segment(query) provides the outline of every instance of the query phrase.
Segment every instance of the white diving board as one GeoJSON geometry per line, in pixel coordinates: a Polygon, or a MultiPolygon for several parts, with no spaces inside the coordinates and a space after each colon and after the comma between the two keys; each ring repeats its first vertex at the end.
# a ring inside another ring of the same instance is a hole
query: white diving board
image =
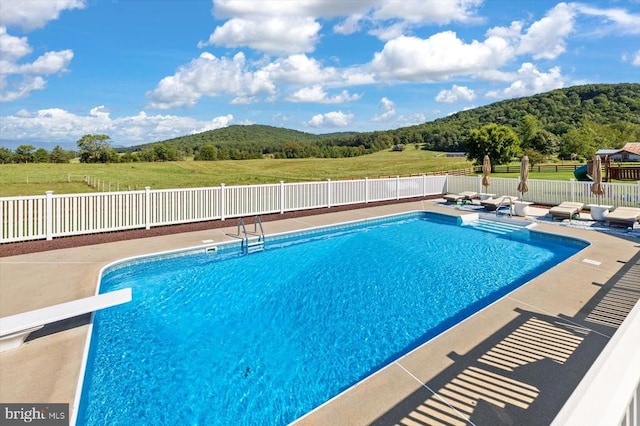
{"type": "Polygon", "coordinates": [[[20,347],[29,334],[44,327],[45,325],[71,318],[128,302],[132,300],[132,293],[131,288],[119,290],[80,299],[27,312],[0,318],[0,352],[20,347]]]}

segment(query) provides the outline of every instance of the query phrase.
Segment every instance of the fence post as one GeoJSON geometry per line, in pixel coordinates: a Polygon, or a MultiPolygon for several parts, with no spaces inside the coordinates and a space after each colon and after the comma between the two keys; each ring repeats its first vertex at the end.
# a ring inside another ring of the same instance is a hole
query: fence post
{"type": "Polygon", "coordinates": [[[425,197],[426,195],[426,181],[427,183],[426,175],[424,174],[422,174],[422,179],[423,183],[422,188],[422,197],[425,197]]]}
{"type": "Polygon", "coordinates": [[[331,206],[331,179],[327,179],[327,208],[330,208],[331,206]]]}
{"type": "Polygon", "coordinates": [[[284,213],[285,201],[284,199],[285,195],[284,185],[284,181],[281,180],[280,183],[280,214],[282,214],[284,213]]]}
{"type": "Polygon", "coordinates": [[[53,240],[53,202],[52,198],[53,194],[53,191],[46,191],[45,217],[46,219],[46,240],[53,240]]]}
{"type": "Polygon", "coordinates": [[[225,185],[226,184],[222,183],[220,184],[221,188],[220,205],[221,220],[224,221],[225,219],[225,212],[226,200],[225,189],[225,185]]]}
{"type": "Polygon", "coordinates": [[[365,177],[365,203],[368,203],[369,201],[369,182],[368,177],[365,177]]]}
{"type": "Polygon", "coordinates": [[[396,200],[398,200],[400,198],[399,193],[399,181],[400,177],[398,174],[396,177],[396,190],[395,188],[396,196],[396,200]]]}
{"type": "Polygon", "coordinates": [[[145,230],[149,230],[151,226],[151,196],[150,192],[151,188],[149,186],[145,187],[145,230]]]}
{"type": "Polygon", "coordinates": [[[569,201],[574,202],[575,200],[575,179],[571,178],[570,181],[570,190],[571,200],[569,201]]]}

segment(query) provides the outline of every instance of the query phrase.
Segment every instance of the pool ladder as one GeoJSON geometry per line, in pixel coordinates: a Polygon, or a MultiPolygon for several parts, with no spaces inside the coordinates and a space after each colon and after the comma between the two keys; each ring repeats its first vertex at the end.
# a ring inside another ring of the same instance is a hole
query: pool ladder
{"type": "Polygon", "coordinates": [[[495,212],[495,213],[497,217],[501,207],[505,205],[505,202],[508,198],[509,204],[509,212],[508,214],[511,218],[514,214],[514,203],[512,197],[508,196],[507,196],[503,198],[503,199],[498,205],[495,212]]]}
{"type": "Polygon", "coordinates": [[[247,231],[244,219],[241,217],[238,222],[238,236],[241,236],[241,229],[244,236],[242,244],[242,249],[245,254],[248,254],[264,250],[264,242],[265,240],[262,222],[260,216],[254,216],[254,227],[253,232],[247,231]],[[250,235],[258,237],[250,239],[250,235]],[[260,231],[258,234],[258,226],[260,231]]]}

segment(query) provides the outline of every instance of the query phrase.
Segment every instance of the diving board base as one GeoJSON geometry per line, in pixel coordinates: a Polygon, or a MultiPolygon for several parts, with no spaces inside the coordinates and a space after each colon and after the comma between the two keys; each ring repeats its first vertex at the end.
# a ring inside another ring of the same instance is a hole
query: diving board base
{"type": "Polygon", "coordinates": [[[119,290],[72,301],[6,317],[0,318],[0,352],[16,348],[22,345],[30,333],[38,330],[49,324],[89,313],[131,301],[132,297],[131,287],[119,290]]]}

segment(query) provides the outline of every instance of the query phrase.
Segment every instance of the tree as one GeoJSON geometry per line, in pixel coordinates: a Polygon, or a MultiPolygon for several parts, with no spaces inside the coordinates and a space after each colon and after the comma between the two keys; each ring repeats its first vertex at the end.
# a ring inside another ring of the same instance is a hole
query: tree
{"type": "Polygon", "coordinates": [[[72,151],[68,151],[57,145],[52,150],[50,154],[50,161],[53,163],[67,163],[74,157],[74,153],[72,151]]]}
{"type": "Polygon", "coordinates": [[[86,134],[76,143],[80,151],[80,161],[84,163],[103,163],[112,162],[116,157],[114,156],[115,152],[110,145],[111,141],[109,136],[105,135],[96,135],[86,134]]]}
{"type": "Polygon", "coordinates": [[[218,151],[215,146],[210,144],[202,145],[199,150],[194,159],[196,160],[209,161],[213,161],[218,159],[218,151]]]}
{"type": "Polygon", "coordinates": [[[482,164],[484,155],[488,155],[493,165],[505,164],[511,161],[513,157],[518,156],[521,152],[519,139],[515,132],[509,127],[493,123],[483,126],[482,128],[472,130],[464,142],[467,152],[467,159],[477,162],[475,164],[482,164]]]}
{"type": "Polygon", "coordinates": [[[49,152],[42,148],[38,148],[33,155],[33,162],[36,163],[49,163],[50,161],[50,156],[49,152]]]}
{"type": "Polygon", "coordinates": [[[544,154],[556,154],[558,147],[558,138],[552,133],[543,128],[537,118],[531,114],[527,114],[524,118],[519,128],[519,133],[522,148],[532,149],[544,154]]]}
{"type": "Polygon", "coordinates": [[[7,148],[3,147],[0,147],[0,163],[4,164],[9,163],[13,161],[13,152],[7,148]]]}
{"type": "Polygon", "coordinates": [[[25,163],[29,162],[33,162],[33,154],[36,148],[32,145],[28,145],[19,145],[15,150],[15,154],[13,158],[14,161],[20,163],[25,162],[25,163]]]}
{"type": "Polygon", "coordinates": [[[179,154],[175,146],[170,145],[163,143],[158,143],[153,145],[153,149],[155,154],[155,159],[161,161],[175,161],[179,160],[179,154]]]}
{"type": "Polygon", "coordinates": [[[562,142],[560,146],[559,157],[563,159],[579,159],[583,161],[588,158],[590,158],[595,154],[596,150],[594,143],[585,133],[582,129],[573,129],[562,136],[562,142]]]}

